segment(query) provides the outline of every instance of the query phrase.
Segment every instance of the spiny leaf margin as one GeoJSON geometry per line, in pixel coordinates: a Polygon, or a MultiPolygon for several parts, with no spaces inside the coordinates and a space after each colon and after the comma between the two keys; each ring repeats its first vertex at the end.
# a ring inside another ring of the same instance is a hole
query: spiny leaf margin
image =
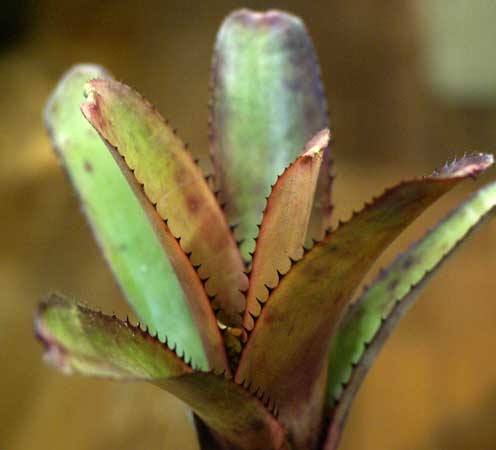
{"type": "Polygon", "coordinates": [[[302,419],[308,422],[306,429],[318,419],[308,417],[295,419],[294,411],[297,404],[309,404],[309,396],[318,400],[319,396],[314,394],[326,363],[331,337],[357,286],[374,261],[411,222],[439,197],[467,177],[473,177],[492,164],[492,156],[477,154],[464,159],[457,169],[448,175],[444,173],[400,183],[369,203],[334,231],[330,232],[298,261],[282,279],[271,294],[255,324],[242,353],[236,374],[237,379],[248,379],[257,386],[263,386],[279,405],[281,420],[295,439],[301,439],[306,442],[306,436],[296,436],[293,427],[301,427],[302,419]],[[256,369],[261,366],[265,367],[264,372],[256,369]],[[284,373],[291,373],[292,377],[285,377],[284,373]]]}
{"type": "Polygon", "coordinates": [[[105,140],[120,153],[128,167],[142,186],[145,194],[163,219],[184,250],[191,258],[205,284],[208,293],[219,307],[220,321],[227,325],[240,326],[245,300],[242,291],[247,288],[248,283],[241,257],[223,214],[200,169],[186,149],[183,143],[158,112],[146,99],[126,85],[108,80],[91,80],[85,87],[86,102],[82,106],[83,114],[105,140]]]}
{"type": "Polygon", "coordinates": [[[34,324],[36,336],[45,347],[45,360],[51,365],[66,374],[76,373],[86,375],[120,380],[129,379],[148,379],[179,375],[193,371],[191,364],[182,359],[184,355],[177,355],[174,348],[167,346],[167,339],[163,342],[138,325],[133,325],[127,318],[124,322],[114,315],[110,316],[70,300],[53,292],[40,305],[35,316],[34,324]]]}
{"type": "Polygon", "coordinates": [[[140,319],[146,323],[163,338],[167,329],[167,336],[183,351],[187,351],[204,370],[215,367],[204,346],[204,331],[196,326],[186,303],[184,295],[167,255],[163,251],[140,205],[127,182],[97,134],[82,116],[79,107],[83,99],[83,87],[88,80],[96,77],[111,78],[110,74],[102,67],[90,64],[77,64],[67,71],[61,78],[46,104],[43,116],[54,150],[78,196],[85,216],[106,260],[129,303],[140,319]]]}
{"type": "Polygon", "coordinates": [[[324,450],[336,450],[353,399],[372,364],[387,339],[430,280],[446,261],[490,215],[496,211],[496,182],[483,188],[454,210],[407,251],[397,257],[389,267],[381,272],[379,276],[363,293],[345,317],[333,341],[329,366],[329,376],[336,380],[329,389],[329,400],[333,402],[327,439],[324,450]],[[421,264],[422,250],[427,251],[436,246],[443,251],[435,255],[430,254],[431,262],[421,264]],[[350,366],[340,365],[336,367],[337,357],[345,353],[350,366]],[[443,233],[457,233],[448,240],[443,233]],[[453,231],[456,226],[463,226],[462,230],[453,231]],[[466,219],[466,223],[462,223],[462,219],[466,219]],[[405,279],[402,284],[401,276],[405,279]]]}
{"type": "Polygon", "coordinates": [[[253,256],[249,280],[244,321],[244,327],[248,330],[253,329],[254,322],[251,316],[256,317],[260,314],[260,304],[266,301],[269,294],[277,285],[280,276],[288,272],[292,262],[302,258],[317,183],[323,158],[323,153],[329,142],[330,133],[327,128],[318,133],[308,142],[300,155],[285,170],[277,179],[266,202],[253,256]]]}
{"type": "Polygon", "coordinates": [[[275,417],[273,403],[259,395],[255,395],[242,385],[238,384],[225,372],[205,372],[195,371],[170,348],[138,325],[133,325],[129,320],[123,321],[67,299],[57,294],[53,294],[40,305],[34,321],[35,333],[45,348],[45,358],[48,363],[66,374],[80,374],[122,381],[147,381],[175,395],[188,404],[205,423],[229,442],[244,450],[281,449],[285,439],[284,431],[275,417]]]}

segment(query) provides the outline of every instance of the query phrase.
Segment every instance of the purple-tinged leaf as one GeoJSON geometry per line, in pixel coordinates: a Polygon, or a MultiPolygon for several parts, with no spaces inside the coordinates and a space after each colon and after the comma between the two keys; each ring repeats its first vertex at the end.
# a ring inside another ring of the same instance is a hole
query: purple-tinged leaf
{"type": "Polygon", "coordinates": [[[264,397],[265,403],[228,377],[210,372],[196,372],[171,349],[139,327],[80,305],[53,294],[39,309],[35,321],[35,332],[46,348],[45,358],[50,364],[65,373],[74,373],[126,381],[147,381],[175,395],[189,405],[196,414],[217,434],[237,449],[244,450],[280,450],[284,444],[285,434],[273,413],[274,405],[264,397]]]}
{"type": "MultiPolygon", "coordinates": [[[[237,380],[246,380],[268,392],[280,408],[280,419],[294,441],[296,447],[311,448],[315,443],[311,434],[296,435],[295,430],[308,430],[318,419],[309,415],[294,413],[302,404],[309,408],[309,398],[320,398],[315,393],[327,363],[326,359],[330,348],[330,340],[356,288],[374,262],[388,245],[420,214],[439,197],[465,178],[475,176],[493,163],[491,155],[476,154],[457,162],[456,171],[451,166],[429,177],[400,183],[374,200],[305,254],[280,281],[266,303],[244,348],[236,375],[237,380]]],[[[321,404],[312,408],[313,413],[321,412],[321,404]]]]}
{"type": "Polygon", "coordinates": [[[169,230],[178,239],[183,250],[188,253],[193,264],[197,266],[200,277],[204,279],[207,293],[214,298],[214,307],[220,309],[219,320],[226,325],[240,326],[245,305],[245,299],[242,293],[248,286],[242,259],[224,216],[200,169],[173,130],[150,104],[129,87],[111,80],[91,80],[86,87],[87,100],[82,107],[83,113],[107,143],[121,155],[128,168],[127,172],[132,171],[136,180],[140,183],[146,196],[166,223],[169,230]]]}
{"type": "Polygon", "coordinates": [[[356,393],[376,357],[387,339],[421,292],[423,288],[442,265],[487,217],[496,211],[496,183],[492,183],[480,190],[468,200],[453,211],[422,239],[394,261],[361,296],[345,316],[332,342],[329,364],[329,394],[332,401],[338,401],[333,406],[327,440],[324,450],[336,450],[339,442],[345,421],[356,393]]]}
{"type": "MultiPolygon", "coordinates": [[[[309,139],[319,131],[329,126],[326,103],[316,53],[304,23],[296,16],[280,11],[257,12],[244,9],[234,12],[225,19],[217,37],[212,68],[211,133],[211,146],[217,183],[222,201],[226,202],[226,212],[229,222],[236,225],[236,238],[242,242],[241,247],[244,258],[249,261],[267,196],[278,175],[293,161],[309,139]]],[[[325,150],[309,226],[309,241],[322,238],[330,220],[330,149],[325,150]]]]}
{"type": "Polygon", "coordinates": [[[268,199],[258,237],[250,273],[250,281],[247,297],[244,324],[245,328],[249,330],[253,329],[253,321],[252,317],[260,314],[260,302],[265,302],[269,295],[269,291],[277,286],[279,279],[279,273],[285,273],[291,268],[291,261],[299,259],[303,256],[303,247],[307,233],[310,216],[324,151],[329,141],[329,130],[326,129],[317,134],[307,145],[302,153],[283,173],[276,182],[268,199]]]}

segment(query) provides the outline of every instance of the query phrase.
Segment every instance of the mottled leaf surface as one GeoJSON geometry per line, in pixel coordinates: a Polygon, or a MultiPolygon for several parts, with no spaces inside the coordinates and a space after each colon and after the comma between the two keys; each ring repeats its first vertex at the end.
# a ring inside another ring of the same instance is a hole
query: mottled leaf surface
{"type": "MultiPolygon", "coordinates": [[[[245,240],[241,245],[243,256],[248,261],[253,250],[266,199],[278,176],[297,156],[308,140],[319,131],[328,127],[327,109],[315,50],[305,27],[298,17],[279,11],[270,11],[263,13],[240,9],[227,17],[219,31],[215,47],[212,71],[211,130],[211,147],[214,163],[217,183],[229,222],[237,227],[235,231],[237,240],[245,240]]],[[[325,150],[324,156],[309,227],[309,237],[321,239],[329,222],[330,210],[330,165],[329,150],[325,150]]]]}
{"type": "MultiPolygon", "coordinates": [[[[300,425],[295,418],[294,410],[311,392],[326,363],[331,337],[357,286],[372,264],[387,246],[426,208],[447,191],[467,176],[474,176],[492,163],[492,158],[486,155],[473,155],[455,163],[456,170],[451,165],[429,177],[402,183],[386,191],[317,244],[281,279],[276,289],[272,292],[259,317],[244,349],[236,376],[239,379],[246,379],[268,391],[280,407],[280,421],[290,429],[300,425]]],[[[311,423],[316,418],[305,418],[311,423]]]]}
{"type": "Polygon", "coordinates": [[[217,375],[211,372],[196,372],[165,344],[139,327],[88,308],[55,294],[40,306],[35,321],[36,334],[46,349],[45,358],[52,365],[63,372],[102,377],[125,381],[148,381],[172,393],[189,405],[202,420],[217,433],[240,449],[251,450],[279,450],[284,442],[284,432],[273,415],[263,403],[242,387],[223,375],[217,375]]]}
{"type": "Polygon", "coordinates": [[[202,341],[206,357],[210,368],[230,372],[225,345],[213,310],[202,281],[188,256],[181,247],[179,240],[175,238],[162,218],[158,213],[154,205],[150,202],[138,181],[118,152],[111,146],[109,146],[110,153],[114,156],[115,161],[122,171],[147,216],[164,251],[168,256],[180,284],[183,290],[186,302],[202,341]]]}
{"type": "Polygon", "coordinates": [[[329,130],[323,130],[310,140],[303,152],[284,172],[278,179],[268,199],[258,237],[250,273],[250,281],[247,297],[244,325],[246,329],[251,330],[254,326],[252,316],[258,316],[260,312],[260,302],[265,302],[269,295],[269,290],[277,286],[279,279],[278,273],[285,273],[291,268],[291,261],[300,259],[303,255],[303,247],[307,231],[316,187],[318,179],[324,151],[329,142],[329,130]]]}
{"type": "Polygon", "coordinates": [[[237,449],[256,450],[278,450],[283,448],[285,436],[283,429],[276,419],[266,406],[246,389],[223,376],[216,375],[212,373],[197,373],[169,380],[160,381],[156,383],[189,404],[198,416],[212,429],[221,435],[237,449]]]}
{"type": "Polygon", "coordinates": [[[332,342],[329,364],[329,403],[333,409],[325,450],[336,450],[352,402],[363,380],[385,342],[427,283],[453,252],[488,216],[496,210],[496,183],[492,183],[480,190],[464,203],[453,211],[422,239],[399,257],[367,288],[343,319],[332,342]]]}
{"type": "Polygon", "coordinates": [[[181,247],[188,253],[193,264],[197,265],[200,277],[206,281],[205,286],[208,294],[216,297],[213,301],[214,307],[221,309],[220,321],[230,325],[240,325],[246,299],[241,292],[247,288],[248,283],[241,257],[223,214],[201,171],[185,148],[183,143],[166,123],[155,109],[138,94],[125,85],[110,80],[92,80],[87,85],[86,91],[87,99],[82,108],[84,114],[105,140],[121,154],[127,165],[143,188],[148,199],[152,202],[174,236],[180,240],[181,247]]]}
{"type": "Polygon", "coordinates": [[[80,305],[57,294],[53,294],[40,305],[35,321],[35,330],[38,337],[45,346],[45,358],[51,365],[65,373],[71,373],[122,380],[131,379],[149,379],[170,377],[193,371],[181,358],[165,344],[139,327],[80,305]]]}
{"type": "Polygon", "coordinates": [[[79,195],[83,209],[104,255],[129,302],[141,320],[147,324],[153,332],[157,331],[162,338],[166,334],[181,352],[185,351],[203,369],[217,367],[207,355],[205,332],[195,322],[180,283],[172,266],[142,208],[128,183],[98,135],[81,113],[80,106],[83,100],[83,87],[88,80],[96,77],[108,78],[107,72],[100,67],[91,65],[77,65],[63,77],[45,108],[45,121],[56,151],[79,195]]]}
{"type": "Polygon", "coordinates": [[[340,325],[332,343],[329,365],[329,393],[331,401],[339,400],[334,406],[325,450],[336,450],[351,403],[363,380],[387,338],[432,276],[453,252],[489,214],[496,210],[496,183],[492,183],[479,191],[449,215],[422,239],[394,261],[362,295],[352,307],[340,325]]]}

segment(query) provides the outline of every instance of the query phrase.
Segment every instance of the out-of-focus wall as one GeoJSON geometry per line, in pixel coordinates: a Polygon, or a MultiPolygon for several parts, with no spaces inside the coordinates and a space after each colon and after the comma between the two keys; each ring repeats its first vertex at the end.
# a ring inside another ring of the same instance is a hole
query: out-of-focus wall
{"type": "MultiPolygon", "coordinates": [[[[54,288],[108,311],[127,312],[120,294],[98,252],[69,185],[56,162],[40,120],[44,102],[63,71],[75,62],[98,62],[151,99],[208,166],[207,112],[210,51],[219,22],[232,8],[247,6],[258,9],[270,6],[291,10],[304,18],[317,45],[329,101],[335,138],[336,216],[344,216],[382,188],[400,178],[426,174],[452,156],[474,149],[489,151],[496,146],[496,107],[444,101],[432,82],[432,59],[436,24],[432,2],[382,0],[276,1],[168,1],[164,0],[134,1],[45,0],[33,1],[3,0],[0,21],[0,278],[0,450],[195,449],[196,443],[181,403],[153,387],[64,377],[42,365],[40,348],[32,336],[31,315],[40,296],[54,288]]],[[[358,397],[346,431],[342,450],[407,449],[455,449],[488,450],[496,447],[496,362],[493,356],[496,343],[496,277],[496,223],[484,227],[431,284],[382,353],[358,397]]],[[[495,177],[494,170],[476,183],[470,183],[451,194],[407,232],[393,250],[401,249],[476,186],[495,177]]]]}

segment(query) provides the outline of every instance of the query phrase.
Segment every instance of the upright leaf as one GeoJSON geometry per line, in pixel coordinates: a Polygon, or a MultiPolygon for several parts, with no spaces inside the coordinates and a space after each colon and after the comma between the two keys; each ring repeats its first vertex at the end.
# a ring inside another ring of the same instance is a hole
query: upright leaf
{"type": "Polygon", "coordinates": [[[485,218],[496,211],[496,183],[492,183],[479,191],[445,218],[421,240],[394,261],[361,296],[342,321],[332,342],[329,364],[329,387],[330,403],[339,400],[334,406],[325,450],[336,450],[351,403],[370,367],[385,341],[431,277],[446,260],[485,218]]]}
{"type": "Polygon", "coordinates": [[[155,205],[158,213],[166,222],[168,228],[179,241],[182,248],[188,253],[193,264],[198,266],[198,273],[206,282],[205,286],[208,294],[213,297],[214,308],[221,308],[220,320],[227,325],[239,326],[241,322],[241,313],[244,309],[245,299],[241,291],[245,290],[248,284],[242,260],[222,212],[201,171],[181,141],[153,107],[129,87],[110,80],[91,80],[86,87],[87,100],[82,107],[83,113],[107,143],[121,155],[138,182],[142,184],[144,192],[151,203],[155,205]]]}
{"type": "Polygon", "coordinates": [[[228,442],[242,450],[280,450],[284,443],[284,432],[275,418],[265,405],[241,386],[222,375],[217,375],[211,372],[195,372],[167,346],[138,327],[84,307],[55,295],[40,306],[35,322],[35,328],[38,336],[46,348],[46,358],[55,367],[67,373],[75,373],[121,380],[148,381],[175,395],[189,405],[206,424],[228,442]]]}
{"type": "Polygon", "coordinates": [[[250,278],[244,324],[249,331],[253,328],[253,321],[252,316],[260,315],[260,302],[266,302],[270,290],[276,287],[279,280],[279,273],[285,274],[290,268],[292,260],[300,259],[303,254],[303,247],[308,228],[310,215],[324,150],[327,146],[329,141],[329,130],[326,129],[317,134],[306,146],[302,154],[283,173],[276,182],[268,199],[258,237],[250,274],[250,278]]]}
{"type": "Polygon", "coordinates": [[[217,367],[218,356],[209,355],[211,343],[215,340],[215,333],[209,325],[207,309],[194,316],[171,263],[140,204],[122,173],[96,133],[81,114],[80,105],[83,100],[83,87],[88,80],[96,77],[108,78],[107,72],[99,66],[79,65],[74,67],[63,77],[45,108],[45,120],[54,146],[80,198],[84,211],[104,255],[129,302],[142,321],[161,336],[166,332],[181,352],[185,351],[202,369],[217,367]]]}
{"type": "MultiPolygon", "coordinates": [[[[268,391],[280,407],[280,421],[291,430],[296,427],[302,430],[301,421],[314,422],[314,417],[295,417],[292,411],[308,397],[324,369],[332,335],[356,287],[379,255],[420,213],[438,198],[464,178],[475,175],[492,164],[492,156],[478,154],[465,158],[426,178],[401,183],[377,198],[309,251],[281,280],[270,296],[257,321],[243,352],[236,376],[238,380],[245,379],[268,391]],[[264,366],[263,372],[257,369],[264,366]]],[[[304,448],[309,436],[294,436],[298,442],[297,446],[304,448]]]]}
{"type": "MultiPolygon", "coordinates": [[[[248,260],[254,248],[254,240],[270,188],[282,171],[297,157],[298,153],[312,136],[328,126],[327,111],[316,54],[306,28],[299,18],[279,11],[258,12],[239,10],[227,17],[220,30],[215,45],[212,76],[211,125],[211,146],[217,183],[229,222],[236,225],[236,238],[244,241],[241,246],[243,257],[248,260]]],[[[329,222],[330,210],[330,159],[328,149],[324,156],[309,228],[309,238],[321,239],[329,222]]]]}

